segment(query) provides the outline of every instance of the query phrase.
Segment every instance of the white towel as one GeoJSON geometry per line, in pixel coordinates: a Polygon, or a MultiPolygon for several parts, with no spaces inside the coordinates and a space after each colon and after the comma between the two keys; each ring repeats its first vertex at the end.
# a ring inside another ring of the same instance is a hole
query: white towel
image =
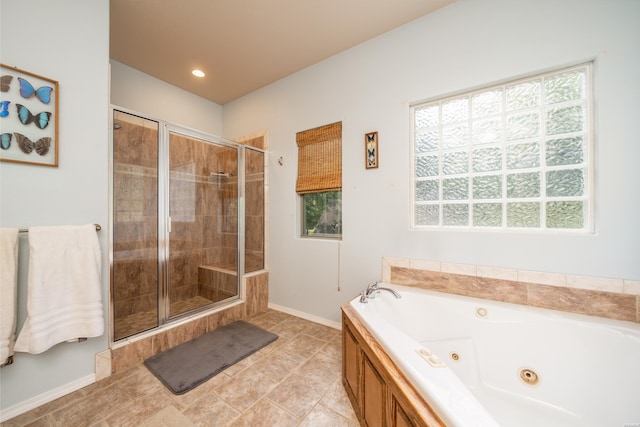
{"type": "Polygon", "coordinates": [[[35,227],[29,228],[29,261],[27,299],[27,317],[15,345],[15,351],[38,354],[59,343],[84,337],[94,337],[102,335],[104,331],[104,325],[101,284],[101,253],[95,225],[71,226],[35,227]]]}
{"type": "Polygon", "coordinates": [[[19,230],[16,228],[0,228],[0,364],[5,364],[10,356],[14,355],[15,334],[17,310],[17,277],[18,255],[18,234],[19,230]]]}

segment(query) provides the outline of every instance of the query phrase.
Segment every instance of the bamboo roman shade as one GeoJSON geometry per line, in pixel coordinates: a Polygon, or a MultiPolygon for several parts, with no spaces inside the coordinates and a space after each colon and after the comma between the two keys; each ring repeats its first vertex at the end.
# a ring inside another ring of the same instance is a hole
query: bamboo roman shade
{"type": "Polygon", "coordinates": [[[296,133],[296,141],[298,148],[298,173],[296,187],[296,193],[301,194],[341,190],[342,184],[342,162],[341,151],[342,123],[338,122],[331,124],[296,133]]]}

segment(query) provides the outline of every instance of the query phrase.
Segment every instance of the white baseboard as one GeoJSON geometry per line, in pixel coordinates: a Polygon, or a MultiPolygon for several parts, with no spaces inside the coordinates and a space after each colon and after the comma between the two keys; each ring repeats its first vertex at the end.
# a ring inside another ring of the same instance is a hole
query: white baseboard
{"type": "Polygon", "coordinates": [[[337,322],[331,321],[327,319],[296,310],[282,306],[277,305],[269,302],[268,307],[274,310],[280,311],[301,318],[333,328],[341,331],[341,323],[337,322]]]}
{"type": "Polygon", "coordinates": [[[0,422],[5,422],[10,419],[29,411],[82,388],[95,382],[95,374],[91,374],[66,384],[62,386],[39,395],[10,407],[2,410],[0,416],[0,422]]]}

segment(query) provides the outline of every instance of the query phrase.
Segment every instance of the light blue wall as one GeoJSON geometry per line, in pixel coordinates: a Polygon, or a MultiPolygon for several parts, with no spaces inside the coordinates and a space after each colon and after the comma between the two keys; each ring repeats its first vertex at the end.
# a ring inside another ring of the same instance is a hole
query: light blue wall
{"type": "MultiPolygon", "coordinates": [[[[108,314],[108,259],[107,255],[108,219],[108,58],[109,0],[1,0],[0,62],[59,81],[59,167],[55,168],[2,162],[0,166],[0,226],[25,228],[30,226],[99,223],[104,227],[99,234],[103,256],[103,298],[105,309],[105,325],[108,314]]],[[[62,343],[39,355],[16,353],[14,364],[0,369],[1,406],[2,410],[77,381],[92,381],[95,354],[108,348],[108,337],[106,333],[102,337],[90,339],[83,343],[62,343]]],[[[20,326],[25,315],[26,262],[27,235],[20,237],[20,326]]]]}
{"type": "Polygon", "coordinates": [[[368,282],[380,278],[381,256],[389,256],[613,278],[640,280],[640,180],[638,130],[640,87],[640,2],[632,0],[459,0],[454,4],[223,106],[224,135],[231,138],[265,129],[270,131],[270,191],[269,196],[270,302],[338,322],[340,305],[361,290],[368,282]],[[587,60],[595,60],[595,204],[596,234],[590,235],[410,230],[410,103],[587,60]],[[342,120],[343,126],[343,243],[298,239],[298,201],[295,192],[296,167],[295,132],[342,120]],[[379,130],[380,169],[364,169],[363,134],[379,130]],[[275,161],[283,156],[283,167],[275,161]]]}

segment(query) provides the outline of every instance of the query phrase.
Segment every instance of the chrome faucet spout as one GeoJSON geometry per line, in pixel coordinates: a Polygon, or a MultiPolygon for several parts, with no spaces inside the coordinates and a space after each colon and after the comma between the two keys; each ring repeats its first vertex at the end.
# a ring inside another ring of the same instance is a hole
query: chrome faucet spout
{"type": "Polygon", "coordinates": [[[398,300],[402,296],[396,291],[390,288],[383,287],[379,286],[379,282],[374,283],[369,285],[366,289],[362,291],[360,299],[360,303],[367,303],[368,299],[372,299],[383,290],[392,293],[398,300]]]}
{"type": "Polygon", "coordinates": [[[401,298],[401,295],[396,291],[390,288],[382,287],[378,287],[377,286],[376,291],[387,291],[393,294],[397,299],[401,298]]]}

